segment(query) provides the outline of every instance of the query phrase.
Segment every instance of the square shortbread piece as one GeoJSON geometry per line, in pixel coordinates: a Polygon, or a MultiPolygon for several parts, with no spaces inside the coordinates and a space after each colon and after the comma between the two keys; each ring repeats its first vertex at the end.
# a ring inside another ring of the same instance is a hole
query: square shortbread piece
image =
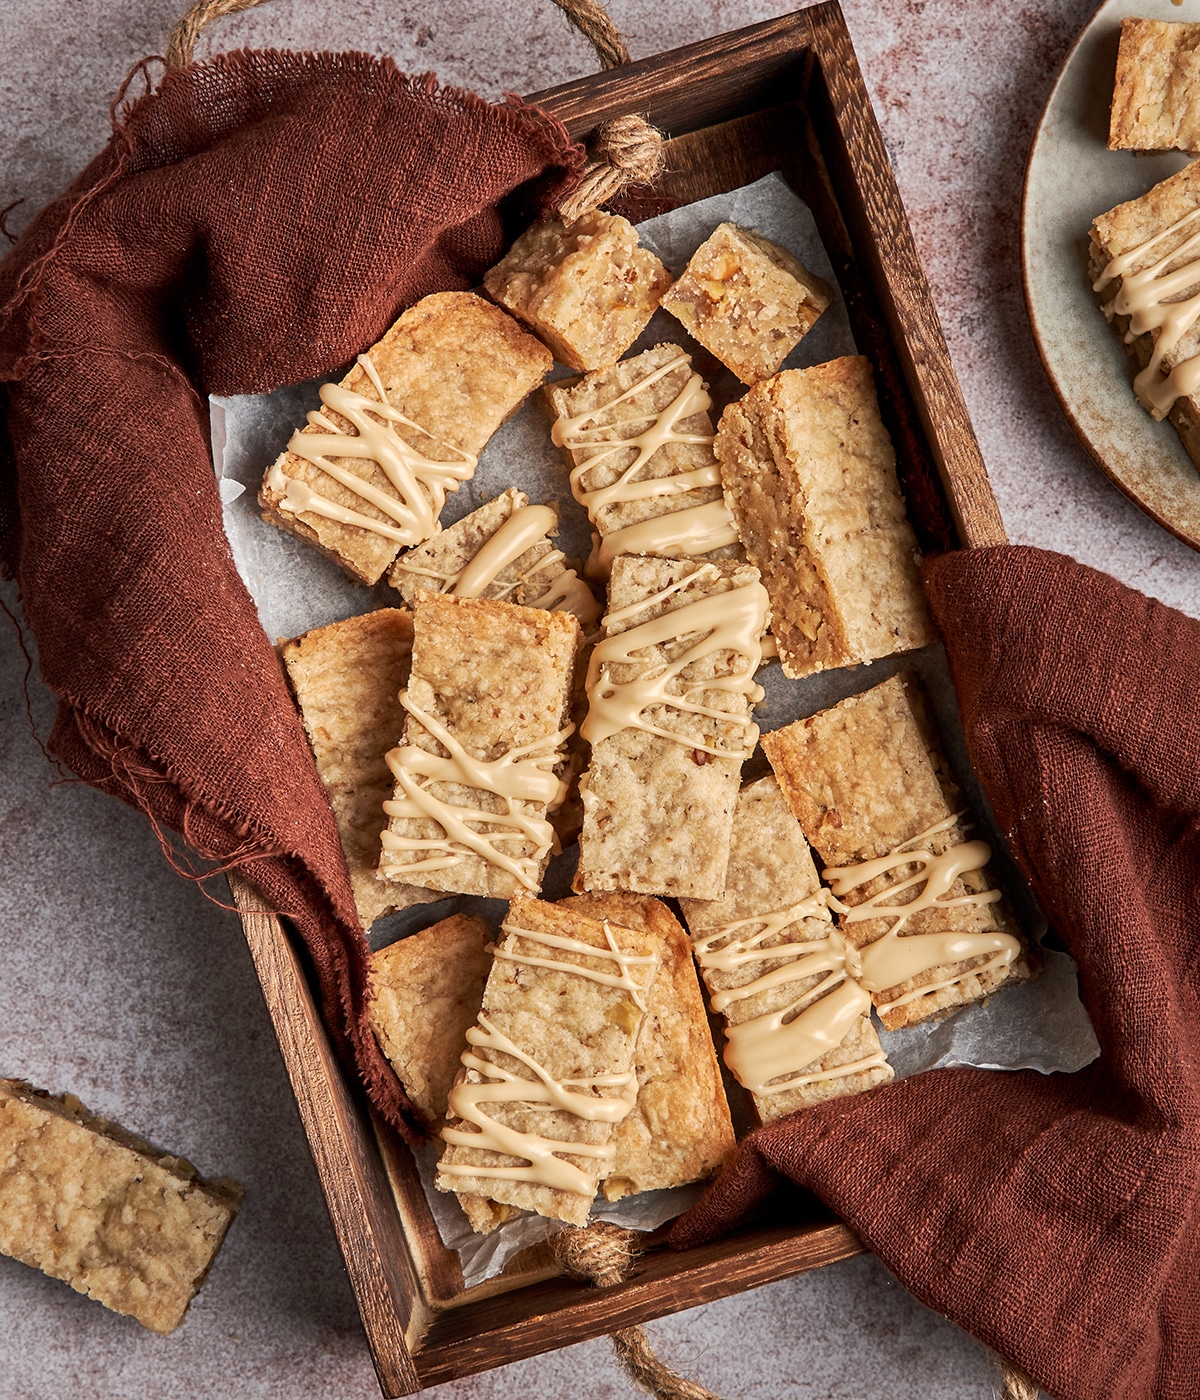
{"type": "Polygon", "coordinates": [[[506,256],[483,277],[487,294],[530,327],[543,340],[561,363],[579,371],[592,370],[615,364],[644,329],[672,278],[656,256],[640,246],[635,228],[624,218],[596,210],[567,225],[555,220],[534,224],[520,237],[506,256]]]}
{"type": "Polygon", "coordinates": [[[1179,150],[1200,153],[1200,24],[1127,18],[1123,19],[1110,117],[1109,148],[1148,151],[1179,150]]]}
{"type": "Polygon", "coordinates": [[[685,270],[663,298],[662,306],[681,322],[687,331],[745,383],[752,385],[772,376],[830,303],[832,291],[828,284],[805,268],[790,252],[750,229],[723,222],[694,253],[685,270]]]}
{"type": "Polygon", "coordinates": [[[281,655],[299,707],[320,776],[328,794],[346,858],[357,910],[365,929],[388,913],[443,897],[442,892],[380,878],[377,868],[381,854],[380,835],[386,823],[383,805],[391,794],[392,778],[385,757],[403,732],[405,715],[398,698],[409,679],[413,633],[412,613],[399,609],[382,609],[311,631],[283,645],[281,655]]]}

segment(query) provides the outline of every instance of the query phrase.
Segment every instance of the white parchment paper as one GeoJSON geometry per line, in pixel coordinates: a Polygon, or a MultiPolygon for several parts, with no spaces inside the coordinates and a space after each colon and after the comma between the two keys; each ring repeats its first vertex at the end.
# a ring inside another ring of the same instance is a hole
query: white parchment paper
{"type": "MultiPolygon", "coordinates": [[[[264,472],[318,399],[316,381],[264,395],[211,400],[213,454],[233,556],[272,641],[399,601],[387,584],[368,590],[352,582],[311,546],[261,521],[255,498],[264,472]]],[[[935,1024],[880,1035],[897,1077],[946,1066],[1070,1073],[1093,1060],[1100,1049],[1078,995],[1074,963],[1063,953],[1046,951],[1043,975],[935,1024]]],[[[760,676],[767,696],[756,717],[764,731],[780,727],[881,682],[902,667],[915,668],[928,689],[945,746],[1027,932],[1037,940],[1046,926],[1028,890],[1002,850],[985,797],[971,772],[944,652],[936,645],[916,654],[790,682],[774,664],[760,676]]],[[[754,228],[792,251],[811,271],[838,285],[810,212],[777,174],[640,224],[639,236],[676,274],[719,222],[732,221],[754,228]]],[[[448,500],[442,523],[451,523],[514,484],[536,501],[557,501],[561,517],[558,546],[574,557],[586,557],[590,539],[586,514],[572,501],[562,457],[550,442],[548,417],[537,394],[495,436],[482,454],[475,477],[448,500]]],[[[514,1253],[549,1236],[558,1226],[534,1216],[513,1221],[486,1238],[474,1234],[455,1198],[433,1190],[434,1151],[417,1153],[418,1164],[443,1240],[460,1253],[467,1286],[497,1274],[514,1253]]],[[[454,897],[382,920],[371,933],[377,948],[457,911],[477,912],[498,928],[505,906],[501,901],[454,897]]],[[[660,311],[631,353],[668,339],[689,349],[711,385],[716,411],[745,391],[735,378],[689,338],[675,319],[660,311]]],[[[594,1210],[594,1215],[645,1231],[657,1228],[693,1203],[700,1188],[646,1194],[594,1210]]],[[[807,366],[856,350],[840,295],[788,359],[785,368],[807,366]]],[[[542,895],[551,900],[569,894],[576,852],[568,851],[551,863],[542,895]]],[[[747,767],[747,778],[768,771],[763,760],[747,767]]]]}

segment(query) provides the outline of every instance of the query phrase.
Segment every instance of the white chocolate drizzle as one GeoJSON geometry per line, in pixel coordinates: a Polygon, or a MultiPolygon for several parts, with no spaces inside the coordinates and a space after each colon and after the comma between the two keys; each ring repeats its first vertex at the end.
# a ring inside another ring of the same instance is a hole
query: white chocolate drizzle
{"type": "MultiPolygon", "coordinates": [[[[587,511],[594,527],[604,507],[680,495],[689,491],[722,485],[717,461],[669,476],[639,479],[640,474],[659,450],[671,443],[712,446],[715,434],[681,432],[678,425],[689,417],[709,411],[713,404],[699,374],[692,372],[676,397],[660,411],[648,409],[644,416],[646,427],[627,437],[613,435],[621,426],[602,417],[690,361],[684,352],[605,404],[572,416],[561,415],[551,429],[556,446],[587,456],[570,471],[572,495],[587,511]],[[586,488],[585,475],[631,448],[635,457],[609,485],[586,488]]],[[[738,537],[731,514],[721,499],[658,515],[612,532],[593,550],[586,572],[605,578],[617,554],[645,553],[673,557],[694,557],[737,542],[738,537]]]]}
{"type": "Polygon", "coordinates": [[[883,1014],[930,994],[1013,963],[1021,953],[1020,940],[998,930],[975,932],[951,931],[902,935],[904,927],[913,916],[927,909],[981,908],[1003,899],[1002,891],[989,889],[954,895],[950,891],[963,874],[984,869],[991,855],[990,847],[980,839],[956,843],[937,855],[920,845],[955,825],[962,813],[947,817],[885,856],[842,867],[827,867],[823,874],[835,897],[832,901],[846,925],[881,919],[891,921],[883,936],[858,950],[861,984],[872,993],[881,993],[935,969],[985,956],[984,963],[920,986],[878,1007],[883,1014]],[[911,867],[910,872],[853,907],[840,902],[843,897],[878,878],[911,867]],[[896,897],[912,891],[912,898],[898,903],[896,897]]]}
{"type": "MultiPolygon", "coordinates": [[[[517,1159],[518,1165],[479,1166],[465,1163],[439,1164],[439,1173],[448,1176],[525,1181],[590,1198],[596,1185],[586,1172],[557,1154],[610,1161],[616,1155],[613,1144],[588,1144],[548,1138],[499,1123],[484,1110],[487,1104],[520,1102],[557,1109],[587,1121],[617,1123],[627,1116],[636,1102],[637,1082],[635,1071],[558,1082],[534,1059],[522,1051],[480,1012],[477,1026],[467,1030],[468,1045],[510,1056],[532,1072],[534,1079],[525,1078],[467,1050],[460,1056],[466,1069],[486,1077],[480,1084],[465,1078],[450,1089],[449,1112],[474,1127],[470,1130],[445,1126],[440,1134],[449,1145],[496,1152],[517,1159]]],[[[568,964],[571,971],[583,970],[568,964]]]]}
{"type": "Polygon", "coordinates": [[[805,1072],[807,1068],[834,1050],[869,1012],[872,998],[857,980],[858,964],[855,951],[832,926],[824,938],[762,946],[766,940],[809,917],[829,921],[828,891],[822,890],[793,905],[754,917],[729,922],[697,937],[693,944],[696,958],[710,985],[712,1010],[721,1012],[734,1003],[775,988],[819,976],[821,980],[777,1010],[765,1012],[742,1023],[725,1025],[724,1060],[738,1081],[753,1094],[770,1095],[822,1080],[847,1077],[887,1063],[882,1051],[845,1065],[805,1072]],[[710,972],[730,972],[750,962],[773,962],[778,964],[751,981],[736,987],[712,990],[710,972]]]}
{"type": "MultiPolygon", "coordinates": [[[[695,697],[704,692],[719,691],[757,705],[765,694],[753,678],[761,658],[761,637],[768,615],[768,596],[760,582],[752,582],[686,603],[598,642],[590,659],[587,683],[590,710],[580,732],[592,745],[630,726],[715,756],[744,760],[754,751],[759,729],[748,716],[714,708],[695,697]],[[739,738],[735,747],[707,745],[662,727],[647,717],[647,710],[659,706],[733,725],[739,738]],[[733,652],[743,663],[724,676],[689,678],[682,673],[715,654],[733,652]],[[697,638],[672,660],[652,662],[637,653],[693,635],[697,638]],[[618,681],[601,668],[629,664],[640,671],[632,680],[618,681]]],[[[721,576],[714,565],[705,564],[654,595],[608,614],[606,622],[619,623],[666,600],[690,584],[721,576]]]]}
{"type": "Polygon", "coordinates": [[[570,952],[603,962],[613,962],[620,970],[616,973],[601,971],[584,965],[553,960],[523,953],[515,953],[504,947],[497,947],[495,958],[575,974],[602,985],[621,988],[628,992],[635,1005],[644,1013],[646,1006],[641,989],[629,974],[632,967],[655,965],[655,955],[634,955],[623,952],[613,937],[608,921],[603,921],[602,926],[608,948],[604,949],[583,941],[543,932],[537,932],[506,922],[501,926],[504,931],[549,949],[570,952]]]}
{"type": "Polygon", "coordinates": [[[1154,337],[1149,363],[1135,376],[1134,387],[1139,402],[1158,421],[1167,415],[1177,399],[1200,391],[1200,355],[1190,356],[1164,374],[1163,363],[1200,319],[1200,226],[1182,242],[1138,272],[1130,271],[1137,261],[1200,217],[1200,208],[1184,215],[1151,239],[1110,260],[1093,286],[1097,294],[1118,277],[1122,281],[1114,297],[1103,308],[1110,322],[1116,314],[1130,318],[1124,341],[1129,344],[1145,333],[1154,337]],[[1181,257],[1182,265],[1170,268],[1181,257]],[[1198,288],[1185,297],[1189,288],[1198,288]]]}
{"type": "Polygon", "coordinates": [[[367,530],[405,546],[417,545],[439,531],[438,519],[448,491],[453,492],[474,474],[478,459],[456,447],[435,441],[431,433],[401,413],[388,400],[382,381],[368,353],[357,358],[379,397],[373,400],[336,382],[322,385],[319,393],[324,407],[349,422],[355,432],[350,433],[317,409],[307,415],[309,425],[324,432],[296,431],[289,440],[288,449],[386,515],[386,522],[338,504],[307,483],[286,475],[279,460],[273,465],[265,481],[269,490],[280,495],[275,507],[293,514],[312,514],[367,530]],[[340,459],[365,459],[377,464],[396,494],[381,489],[342,465],[340,459]],[[428,457],[396,431],[401,425],[453,456],[449,462],[428,457]]]}
{"type": "Polygon", "coordinates": [[[495,760],[483,760],[470,755],[439,721],[419,708],[406,691],[399,693],[402,706],[446,751],[445,757],[411,744],[397,746],[385,758],[402,795],[383,803],[388,818],[433,819],[443,830],[441,838],[405,838],[386,828],[381,834],[382,848],[390,852],[428,852],[421,858],[403,866],[405,878],[420,872],[445,869],[473,856],[509,873],[529,892],[538,891],[542,861],[554,847],[555,835],[550,823],[536,809],[553,810],[565,800],[567,786],[552,770],[560,758],[559,748],[574,729],[573,723],[551,737],[512,747],[495,760]],[[500,814],[444,801],[429,790],[432,783],[456,783],[502,798],[506,808],[500,814]],[[510,841],[534,847],[531,854],[509,854],[498,843],[510,841]],[[480,826],[499,828],[485,832],[480,826]]]}
{"type": "Polygon", "coordinates": [[[534,582],[542,591],[524,605],[548,611],[572,612],[586,628],[600,618],[601,608],[588,586],[573,570],[565,567],[564,553],[554,548],[497,590],[497,577],[557,528],[558,516],[552,506],[530,505],[516,508],[466,565],[456,573],[441,572],[421,564],[410,564],[401,559],[393,567],[418,576],[436,580],[443,585],[439,591],[463,597],[482,597],[492,589],[491,596],[502,600],[524,585],[534,582]]]}

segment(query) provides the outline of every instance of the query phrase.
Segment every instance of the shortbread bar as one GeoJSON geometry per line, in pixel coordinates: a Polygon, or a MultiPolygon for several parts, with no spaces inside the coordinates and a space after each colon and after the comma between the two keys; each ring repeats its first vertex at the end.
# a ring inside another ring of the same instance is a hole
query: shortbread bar
{"type": "Polygon", "coordinates": [[[1156,293],[1154,283],[1138,292],[1152,313],[1156,302],[1187,302],[1200,291],[1200,259],[1195,239],[1200,230],[1200,161],[1194,161],[1138,198],[1117,206],[1096,219],[1091,228],[1090,275],[1107,317],[1140,371],[1134,383],[1138,399],[1155,418],[1169,417],[1193,463],[1200,467],[1200,393],[1182,392],[1167,378],[1200,355],[1200,325],[1183,322],[1176,342],[1162,341],[1163,330],[1142,334],[1125,342],[1131,318],[1116,311],[1115,298],[1129,277],[1161,263],[1161,274],[1186,275],[1156,293]],[[1152,354],[1159,361],[1151,367],[1152,354]]]}
{"type": "Polygon", "coordinates": [[[579,895],[562,902],[559,907],[653,935],[660,966],[649,994],[646,1017],[635,1055],[639,1094],[633,1111],[616,1126],[613,1139],[615,1154],[601,1186],[609,1201],[640,1192],[684,1185],[714,1175],[733,1152],[736,1140],[688,937],[666,906],[653,897],[613,893],[579,895]]]}
{"type": "Polygon", "coordinates": [[[493,598],[524,605],[574,613],[585,627],[597,622],[602,611],[588,587],[552,542],[551,536],[557,532],[558,514],[556,506],[530,505],[528,495],[512,487],[443,530],[430,541],[401,555],[392,566],[387,581],[413,606],[422,592],[432,591],[493,598]]]}
{"type": "Polygon", "coordinates": [[[424,592],[416,606],[411,679],[401,701],[407,713],[402,741],[386,757],[395,781],[394,799],[384,805],[390,822],[382,834],[381,872],[386,879],[417,880],[435,889],[503,898],[537,890],[554,841],[546,813],[565,796],[560,776],[580,629],[573,615],[539,610],[491,600],[424,592]]]}
{"type": "Polygon", "coordinates": [[[1125,18],[1122,25],[1110,119],[1109,149],[1200,152],[1200,24],[1125,18]]]}
{"type": "Polygon", "coordinates": [[[436,534],[444,497],[473,475],[477,457],[498,427],[544,379],[553,363],[548,351],[505,313],[472,293],[446,292],[427,296],[405,312],[382,339],[365,353],[340,383],[321,387],[321,404],[266,474],[260,498],[266,520],[311,542],[358,581],[377,583],[401,548],[415,545],[436,534]]]}
{"type": "Polygon", "coordinates": [[[750,561],[759,568],[771,599],[772,625],[785,675],[799,678],[823,669],[856,664],[921,647],[935,640],[920,579],[918,550],[896,479],[894,451],[878,411],[869,363],[864,357],[845,357],[805,370],[786,371],[758,385],[723,413],[715,443],[728,502],[750,561]]]}
{"type": "Polygon", "coordinates": [[[443,1119],[467,1031],[476,1022],[491,964],[490,929],[483,919],[460,912],[371,954],[368,963],[372,999],[368,1016],[374,1034],[415,1107],[432,1126],[443,1119]]]}
{"type": "Polygon", "coordinates": [[[519,238],[505,257],[483,277],[487,295],[527,324],[545,343],[558,361],[576,370],[593,370],[616,363],[647,325],[672,277],[655,255],[640,246],[635,228],[624,218],[596,210],[567,225],[553,220],[535,224],[519,238]]]}
{"type": "Polygon", "coordinates": [[[413,633],[412,613],[398,609],[383,609],[311,631],[283,645],[282,655],[323,784],[327,790],[346,858],[357,909],[364,928],[385,915],[415,904],[443,898],[442,892],[379,877],[380,835],[386,821],[382,805],[392,792],[392,780],[385,755],[402,733],[405,716],[397,695],[409,680],[413,633]]]}
{"type": "Polygon", "coordinates": [[[841,936],[832,923],[809,847],[773,776],[743,787],[738,799],[724,897],[717,901],[682,900],[681,905],[714,1006],[726,1020],[725,1062],[751,1095],[763,1123],[828,1099],[858,1093],[893,1078],[870,1018],[870,996],[856,985],[841,936]]]}
{"type": "Polygon", "coordinates": [[[594,919],[569,908],[523,898],[512,901],[488,980],[477,1026],[469,1032],[461,1073],[450,1095],[450,1112],[436,1184],[440,1190],[457,1192],[474,1228],[487,1233],[516,1207],[576,1225],[585,1225],[598,1182],[612,1164],[614,1128],[633,1110],[637,1094],[635,1054],[658,962],[654,935],[594,919]]]}
{"type": "Polygon", "coordinates": [[[828,284],[807,270],[790,252],[750,229],[723,222],[695,252],[682,275],[663,297],[662,306],[681,322],[687,331],[745,383],[752,385],[772,376],[830,303],[833,294],[828,284]]]}
{"type": "Polygon", "coordinates": [[[575,890],[616,890],[716,899],[723,893],[731,825],[742,763],[754,749],[758,731],[750,716],[763,691],[752,680],[761,655],[760,640],[767,616],[767,599],[756,569],[736,561],[702,562],[623,556],[614,561],[603,639],[592,652],[588,682],[589,709],[582,733],[592,746],[590,766],[579,784],[585,814],[575,890]]]}
{"type": "Polygon", "coordinates": [[[156,1332],[166,1334],[177,1328],[202,1282],[241,1203],[242,1191],[231,1181],[203,1182],[186,1160],[163,1153],[86,1110],[72,1097],[52,1098],[19,1081],[0,1079],[0,1251],[36,1268],[156,1332]]]}
{"type": "Polygon", "coordinates": [[[610,368],[587,375],[567,387],[549,386],[546,391],[556,416],[552,435],[570,462],[572,495],[586,510],[599,538],[586,572],[592,577],[607,577],[613,558],[624,553],[668,557],[741,557],[733,520],[723,500],[719,467],[714,456],[709,394],[686,351],[666,342],[610,368]]]}
{"type": "Polygon", "coordinates": [[[939,1016],[1034,974],[1025,944],[987,866],[988,846],[971,838],[958,793],[928,721],[924,699],[914,678],[900,674],[819,714],[762,736],[762,743],[784,793],[805,834],[825,864],[824,880],[850,910],[838,917],[845,939],[860,951],[862,984],[871,990],[883,1024],[889,1031],[939,1016]],[[871,901],[871,917],[855,916],[855,908],[871,901]],[[945,877],[947,887],[939,893],[934,875],[945,877]],[[883,862],[855,871],[861,862],[883,862]],[[917,947],[907,946],[914,937],[925,940],[917,947]]]}

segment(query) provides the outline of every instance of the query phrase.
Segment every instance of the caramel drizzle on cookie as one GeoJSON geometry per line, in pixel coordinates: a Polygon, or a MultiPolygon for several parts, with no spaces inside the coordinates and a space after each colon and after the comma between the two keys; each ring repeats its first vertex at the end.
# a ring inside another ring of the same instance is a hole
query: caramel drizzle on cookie
{"type": "Polygon", "coordinates": [[[1165,359],[1174,352],[1200,319],[1200,227],[1141,270],[1132,271],[1135,264],[1200,218],[1200,209],[1189,212],[1150,239],[1110,260],[1093,286],[1098,294],[1115,279],[1122,279],[1115,295],[1102,307],[1110,322],[1116,314],[1130,318],[1124,340],[1128,345],[1147,333],[1154,338],[1149,363],[1135,376],[1134,389],[1139,402],[1157,421],[1167,416],[1177,399],[1200,391],[1200,354],[1188,357],[1166,372],[1163,367],[1165,359]],[[1171,266],[1183,257],[1181,265],[1171,266]]]}
{"type": "MultiPolygon", "coordinates": [[[[714,756],[744,760],[753,752],[760,731],[747,714],[719,709],[699,698],[709,691],[740,698],[746,706],[760,702],[765,694],[753,678],[761,659],[761,637],[770,608],[765,588],[755,581],[685,603],[598,642],[590,658],[587,685],[589,711],[580,733],[593,745],[625,728],[634,727],[714,756]],[[729,744],[706,743],[674,732],[648,717],[648,711],[665,708],[732,727],[729,744]],[[707,658],[730,652],[742,662],[724,676],[687,676],[690,667],[702,672],[707,658]],[[695,636],[672,660],[651,661],[644,653],[695,636]]],[[[617,624],[665,602],[689,586],[722,576],[713,564],[705,564],[646,599],[606,615],[606,625],[617,624]]]]}
{"type": "Polygon", "coordinates": [[[442,572],[425,565],[398,560],[393,567],[442,584],[439,591],[462,597],[490,597],[502,600],[531,582],[541,591],[533,599],[523,599],[524,606],[573,613],[586,628],[600,618],[601,608],[591,591],[573,569],[565,567],[565,554],[554,547],[502,585],[498,584],[499,575],[516,564],[535,546],[545,540],[558,525],[557,511],[546,505],[528,505],[516,508],[466,565],[456,572],[442,572]]]}
{"type": "Polygon", "coordinates": [[[882,1015],[925,996],[1013,963],[1022,952],[1020,940],[999,930],[973,932],[957,931],[905,934],[905,925],[923,910],[976,909],[997,903],[1004,897],[998,888],[953,893],[962,875],[985,869],[991,855],[990,847],[980,839],[955,843],[937,855],[921,844],[956,825],[962,813],[943,819],[891,852],[878,858],[840,867],[826,867],[823,876],[833,892],[832,902],[846,926],[877,920],[890,920],[885,934],[858,950],[861,985],[878,995],[936,969],[984,957],[985,962],[924,984],[877,1006],[882,1015]],[[841,901],[875,881],[895,874],[901,877],[850,907],[841,901]],[[897,897],[911,892],[911,898],[897,902],[897,897]]]}
{"type": "Polygon", "coordinates": [[[561,758],[560,747],[575,729],[572,723],[554,735],[513,747],[491,761],[475,757],[434,717],[419,708],[406,690],[399,693],[402,706],[446,751],[442,756],[408,742],[390,750],[385,759],[398,787],[396,796],[382,805],[387,817],[397,819],[430,819],[443,829],[441,837],[405,837],[387,828],[380,835],[384,852],[425,853],[401,868],[404,876],[448,868],[474,856],[510,874],[526,891],[538,891],[542,862],[554,846],[555,832],[542,813],[560,806],[566,795],[566,784],[552,771],[561,758]],[[496,812],[443,800],[431,790],[434,783],[460,785],[501,798],[505,810],[496,812]],[[516,850],[504,850],[500,843],[517,842],[516,850]]]}
{"type": "MultiPolygon", "coordinates": [[[[641,474],[658,451],[672,442],[712,447],[714,433],[682,432],[678,424],[713,407],[700,375],[692,371],[674,399],[660,410],[647,409],[643,416],[646,426],[630,436],[620,436],[624,424],[604,420],[604,416],[691,361],[684,352],[652,372],[603,405],[572,416],[560,415],[552,428],[552,440],[560,447],[585,456],[570,472],[571,491],[596,526],[604,507],[678,495],[697,489],[721,486],[720,471],[716,462],[670,476],[642,478],[641,474]],[[609,485],[587,487],[584,480],[614,457],[632,449],[635,456],[609,485]]],[[[672,557],[693,557],[738,542],[732,516],[721,498],[663,513],[611,532],[598,542],[585,571],[590,576],[607,577],[613,558],[620,554],[648,554],[672,557]]]]}
{"type": "Polygon", "coordinates": [[[439,440],[392,405],[369,354],[361,354],[357,360],[379,397],[374,400],[337,382],[322,385],[319,392],[323,407],[348,422],[353,433],[316,409],[307,415],[309,425],[324,432],[298,430],[289,440],[288,449],[385,515],[386,521],[343,506],[309,484],[286,474],[281,459],[273,465],[266,479],[267,488],[280,496],[275,508],[294,514],[311,514],[372,532],[403,546],[417,545],[439,531],[438,519],[446,497],[474,474],[478,458],[439,440]],[[386,491],[341,464],[345,460],[368,460],[377,466],[394,490],[386,491]],[[448,461],[429,456],[400,435],[401,426],[429,442],[429,447],[452,455],[448,461]]]}
{"type": "MultiPolygon", "coordinates": [[[[467,1032],[468,1045],[511,1057],[532,1074],[532,1079],[475,1054],[471,1047],[461,1056],[463,1065],[483,1080],[474,1082],[470,1073],[452,1088],[449,1099],[450,1114],[472,1125],[473,1130],[445,1127],[441,1135],[450,1145],[497,1152],[517,1159],[513,1165],[480,1166],[442,1161],[439,1171],[448,1176],[523,1181],[589,1197],[596,1191],[594,1178],[559,1153],[609,1162],[616,1156],[613,1144],[586,1144],[524,1132],[498,1122],[486,1110],[491,1103],[543,1104],[586,1121],[617,1124],[634,1109],[638,1088],[635,1070],[558,1081],[534,1058],[519,1048],[481,1012],[477,1027],[467,1032]]],[[[509,921],[501,926],[507,937],[494,953],[497,959],[583,978],[606,988],[621,988],[644,1015],[646,1008],[645,993],[658,960],[654,954],[638,955],[623,951],[606,920],[602,925],[606,946],[600,947],[579,939],[528,929],[509,921]],[[649,975],[634,976],[636,969],[650,969],[649,975]],[[585,961],[564,961],[563,954],[585,961]],[[529,951],[527,944],[548,954],[529,951]]]]}

